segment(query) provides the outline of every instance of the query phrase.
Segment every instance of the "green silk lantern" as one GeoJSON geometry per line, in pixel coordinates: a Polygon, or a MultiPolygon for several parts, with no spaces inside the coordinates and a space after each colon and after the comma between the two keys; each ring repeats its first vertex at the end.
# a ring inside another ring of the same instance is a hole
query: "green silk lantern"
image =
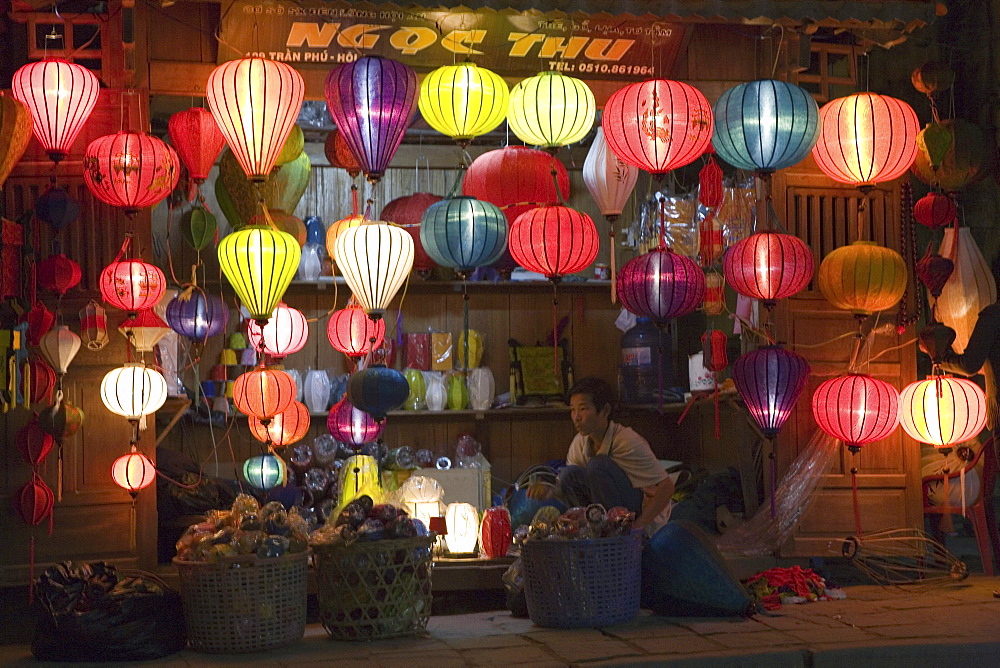
{"type": "Polygon", "coordinates": [[[201,251],[213,241],[218,228],[216,217],[208,210],[200,206],[196,206],[182,216],[180,225],[183,238],[194,250],[201,251]]]}

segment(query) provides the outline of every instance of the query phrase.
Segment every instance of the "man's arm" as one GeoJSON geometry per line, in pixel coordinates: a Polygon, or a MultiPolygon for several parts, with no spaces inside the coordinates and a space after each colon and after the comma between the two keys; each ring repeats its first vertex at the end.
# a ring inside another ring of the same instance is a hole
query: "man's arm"
{"type": "Polygon", "coordinates": [[[659,484],[643,488],[644,500],[642,512],[633,524],[633,528],[643,529],[658,516],[670,501],[675,489],[674,481],[669,477],[665,477],[659,484]]]}

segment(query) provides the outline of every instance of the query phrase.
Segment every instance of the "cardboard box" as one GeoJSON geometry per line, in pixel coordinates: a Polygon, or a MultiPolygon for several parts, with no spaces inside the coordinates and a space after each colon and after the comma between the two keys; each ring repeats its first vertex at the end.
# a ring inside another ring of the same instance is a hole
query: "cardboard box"
{"type": "Polygon", "coordinates": [[[491,506],[491,489],[489,469],[456,468],[441,470],[434,468],[423,468],[412,472],[412,475],[436,479],[444,490],[443,503],[447,504],[459,502],[466,502],[475,506],[480,513],[491,506]]]}

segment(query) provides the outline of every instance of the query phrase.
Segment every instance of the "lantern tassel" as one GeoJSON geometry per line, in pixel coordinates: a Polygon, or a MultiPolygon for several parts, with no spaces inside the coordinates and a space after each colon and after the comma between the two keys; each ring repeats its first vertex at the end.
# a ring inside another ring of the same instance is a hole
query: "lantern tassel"
{"type": "Polygon", "coordinates": [[[617,275],[616,248],[616,242],[615,225],[618,215],[611,215],[606,217],[609,224],[609,253],[611,302],[614,304],[618,302],[617,295],[616,281],[617,275]]]}
{"type": "Polygon", "coordinates": [[[63,446],[61,438],[58,442],[57,465],[57,493],[56,498],[57,502],[62,502],[63,480],[63,446]]]}
{"type": "MultiPolygon", "coordinates": [[[[852,466],[851,471],[853,508],[856,536],[860,537],[862,533],[858,493],[857,477],[858,469],[852,466]]],[[[852,453],[852,458],[856,456],[856,453],[852,453]]]]}
{"type": "Polygon", "coordinates": [[[29,544],[29,606],[33,605],[35,589],[35,543],[34,532],[32,529],[29,544]]]}
{"type": "Polygon", "coordinates": [[[659,410],[662,414],[664,406],[663,370],[664,348],[662,339],[663,337],[663,328],[658,326],[658,350],[657,365],[658,387],[658,400],[659,410]]]}
{"type": "Polygon", "coordinates": [[[960,486],[961,500],[962,516],[966,518],[966,496],[965,473],[965,467],[963,466],[960,470],[960,486]]]}

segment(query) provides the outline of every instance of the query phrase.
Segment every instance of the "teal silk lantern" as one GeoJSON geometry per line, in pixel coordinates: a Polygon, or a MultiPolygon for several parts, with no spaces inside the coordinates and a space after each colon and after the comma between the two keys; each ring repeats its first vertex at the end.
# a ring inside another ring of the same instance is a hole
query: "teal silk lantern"
{"type": "Polygon", "coordinates": [[[765,174],[796,164],[806,157],[816,143],[819,135],[818,108],[814,99],[806,90],[798,86],[780,81],[767,79],[743,83],[725,91],[714,106],[715,123],[712,143],[715,150],[724,161],[737,168],[765,174]]]}
{"type": "Polygon", "coordinates": [[[508,226],[504,213],[494,204],[466,196],[458,196],[433,203],[423,214],[420,225],[420,237],[422,246],[431,259],[440,265],[455,269],[461,275],[466,275],[476,268],[489,265],[499,259],[507,247],[508,226]]]}
{"type": "Polygon", "coordinates": [[[282,458],[272,453],[268,453],[248,458],[244,463],[243,469],[244,477],[252,486],[261,490],[268,490],[285,483],[287,472],[287,468],[282,458]]]}
{"type": "Polygon", "coordinates": [[[401,407],[409,394],[409,385],[403,374],[396,370],[380,365],[372,365],[353,374],[348,382],[347,393],[348,401],[355,407],[367,413],[375,420],[381,422],[389,411],[401,407]]]}

